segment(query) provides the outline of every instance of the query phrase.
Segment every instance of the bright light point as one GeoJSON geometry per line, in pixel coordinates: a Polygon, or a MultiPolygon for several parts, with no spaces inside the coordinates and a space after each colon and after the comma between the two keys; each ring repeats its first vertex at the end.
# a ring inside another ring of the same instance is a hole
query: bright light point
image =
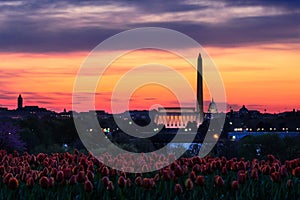
{"type": "Polygon", "coordinates": [[[214,139],[218,139],[219,137],[219,135],[218,134],[214,134],[213,137],[214,139]]]}
{"type": "Polygon", "coordinates": [[[129,121],[130,126],[132,123],[132,121],[129,121]]]}

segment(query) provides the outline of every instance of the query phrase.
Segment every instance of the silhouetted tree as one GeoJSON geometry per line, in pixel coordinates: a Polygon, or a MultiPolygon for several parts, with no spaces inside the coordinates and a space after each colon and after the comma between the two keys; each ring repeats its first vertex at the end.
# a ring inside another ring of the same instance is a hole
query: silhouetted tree
{"type": "Polygon", "coordinates": [[[0,145],[1,149],[4,149],[8,151],[14,151],[12,150],[22,151],[26,150],[26,146],[25,142],[22,141],[19,134],[19,127],[10,122],[3,122],[5,123],[0,123],[0,145]]]}

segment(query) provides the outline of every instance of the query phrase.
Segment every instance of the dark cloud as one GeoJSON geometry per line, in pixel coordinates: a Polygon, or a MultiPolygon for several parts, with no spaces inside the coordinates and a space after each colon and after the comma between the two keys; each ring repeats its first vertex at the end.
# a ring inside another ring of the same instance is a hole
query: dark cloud
{"type": "Polygon", "coordinates": [[[279,0],[219,0],[220,2],[224,2],[228,5],[226,6],[264,6],[282,8],[291,11],[299,11],[300,9],[300,3],[299,1],[291,0],[283,0],[285,1],[279,0]]]}
{"type": "Polygon", "coordinates": [[[110,30],[95,28],[66,29],[55,32],[41,31],[34,29],[24,27],[23,29],[19,31],[13,28],[7,29],[0,32],[0,50],[4,51],[17,52],[65,52],[72,51],[91,50],[101,42],[109,37],[118,33],[123,30],[110,30]]]}
{"type": "Polygon", "coordinates": [[[297,24],[300,20],[300,13],[298,14],[289,14],[277,16],[253,17],[238,18],[230,20],[224,23],[212,24],[200,24],[188,22],[175,22],[169,23],[165,22],[161,23],[149,23],[139,24],[139,26],[156,26],[174,29],[188,35],[203,45],[218,46],[237,46],[250,44],[278,42],[284,42],[282,43],[290,42],[292,43],[300,41],[300,26],[297,24]]]}
{"type": "Polygon", "coordinates": [[[207,8],[207,6],[204,6],[200,4],[187,4],[182,0],[163,1],[159,0],[145,1],[136,0],[132,0],[122,1],[122,0],[118,2],[125,2],[130,5],[135,6],[137,6],[145,12],[157,13],[172,12],[177,12],[188,11],[199,10],[207,8]]]}
{"type": "Polygon", "coordinates": [[[108,3],[104,1],[43,1],[23,1],[23,4],[18,6],[8,5],[0,5],[0,12],[4,13],[0,17],[0,51],[11,52],[58,52],[81,51],[88,51],[92,49],[101,42],[111,36],[129,28],[134,28],[148,26],[152,26],[163,27],[173,29],[189,35],[203,45],[218,46],[237,46],[250,44],[274,42],[299,42],[300,38],[300,27],[298,24],[300,20],[299,6],[300,2],[288,1],[234,1],[227,0],[218,2],[225,3],[226,9],[235,6],[254,6],[273,7],[285,10],[285,14],[255,17],[235,17],[218,23],[198,22],[188,19],[185,21],[176,21],[176,13],[191,11],[197,11],[201,12],[209,7],[209,5],[199,4],[189,4],[179,0],[166,2],[156,0],[152,1],[117,1],[108,3]],[[128,15],[122,15],[124,21],[116,22],[116,18],[107,11],[108,18],[104,23],[96,19],[99,14],[99,19],[106,14],[96,12],[87,16],[84,15],[73,20],[63,17],[65,13],[63,9],[67,9],[70,5],[76,6],[80,9],[81,6],[96,6],[113,5],[121,8],[127,6],[136,8],[136,21],[130,21],[132,13],[128,12],[128,15]],[[151,22],[143,22],[138,18],[150,14],[154,14],[158,16],[165,13],[174,14],[174,20],[151,22]],[[79,27],[74,24],[78,21],[83,23],[79,27]],[[47,9],[51,9],[51,12],[47,13],[47,9]]]}

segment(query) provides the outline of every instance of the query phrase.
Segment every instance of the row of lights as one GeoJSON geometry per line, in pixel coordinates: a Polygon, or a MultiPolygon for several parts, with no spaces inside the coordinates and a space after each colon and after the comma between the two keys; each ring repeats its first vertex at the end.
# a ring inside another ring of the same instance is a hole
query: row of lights
{"type": "MultiPolygon", "coordinates": [[[[243,131],[243,128],[234,128],[235,133],[236,132],[240,132],[243,131]]],[[[263,131],[266,129],[262,128],[257,128],[257,131],[263,131]]],[[[268,130],[272,131],[276,131],[278,129],[275,128],[271,128],[268,130]]],[[[282,131],[287,131],[290,129],[288,128],[282,128],[282,131]]],[[[244,130],[248,131],[252,131],[252,128],[247,128],[244,130]]],[[[296,128],[296,131],[300,131],[300,128],[296,128]]]]}

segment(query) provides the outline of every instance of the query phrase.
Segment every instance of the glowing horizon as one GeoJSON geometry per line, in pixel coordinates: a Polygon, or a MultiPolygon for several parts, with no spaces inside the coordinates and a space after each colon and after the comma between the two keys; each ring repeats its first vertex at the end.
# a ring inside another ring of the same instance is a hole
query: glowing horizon
{"type": "MultiPolygon", "coordinates": [[[[187,35],[201,44],[216,64],[222,76],[226,90],[228,107],[238,110],[244,104],[250,109],[256,109],[262,112],[276,113],[295,109],[300,111],[299,77],[300,33],[299,22],[300,16],[299,3],[294,1],[251,1],[239,2],[221,0],[217,1],[175,0],[171,2],[149,1],[125,1],[121,0],[108,2],[98,1],[71,1],[67,0],[40,2],[30,2],[22,0],[12,0],[0,3],[0,107],[17,108],[17,96],[22,93],[24,100],[24,105],[37,105],[57,112],[71,109],[73,85],[77,72],[86,57],[93,48],[106,39],[125,30],[143,27],[162,27],[172,29],[187,35]]],[[[119,77],[133,66],[141,64],[145,56],[154,60],[159,59],[160,53],[153,51],[145,51],[126,61],[119,63],[103,77],[105,90],[98,94],[96,108],[110,112],[109,102],[113,84],[119,77]]],[[[154,103],[166,106],[176,106],[178,102],[171,93],[162,88],[148,86],[139,90],[134,93],[130,102],[130,109],[150,109],[154,103]]],[[[196,73],[190,68],[181,67],[179,61],[166,56],[164,62],[184,74],[194,89],[196,85],[196,73]]],[[[204,90],[205,112],[208,104],[212,97],[204,90]]],[[[186,105],[195,105],[191,100],[187,100],[186,105]]]]}
{"type": "MultiPolygon", "coordinates": [[[[286,110],[299,109],[300,106],[298,102],[299,94],[295,93],[297,89],[297,76],[300,72],[296,60],[300,52],[299,45],[290,45],[276,44],[234,48],[225,48],[207,47],[206,49],[216,64],[223,78],[227,95],[227,101],[230,107],[237,109],[243,105],[264,112],[265,108],[269,112],[280,112],[286,110]],[[288,71],[281,65],[290,65],[288,71]],[[281,55],[275,58],[274,55],[281,55]]],[[[16,108],[17,97],[20,93],[24,99],[24,105],[36,105],[57,111],[61,111],[65,108],[71,110],[71,100],[73,85],[76,73],[88,52],[75,52],[64,55],[64,53],[56,54],[0,54],[0,59],[5,61],[1,63],[1,82],[3,86],[1,90],[2,96],[0,106],[12,109],[16,108]]],[[[109,103],[110,98],[109,96],[114,86],[107,82],[114,82],[118,80],[120,76],[134,66],[142,64],[146,55],[150,56],[154,60],[161,56],[161,52],[149,51],[134,54],[135,58],[131,57],[131,63],[128,59],[123,62],[115,62],[112,70],[106,73],[103,79],[106,84],[106,92],[97,95],[102,97],[103,101],[99,100],[95,108],[105,110],[110,112],[109,103]]],[[[157,104],[162,104],[169,107],[177,106],[176,98],[170,97],[171,93],[163,93],[168,95],[163,97],[165,101],[154,102],[160,97],[158,88],[154,89],[148,86],[147,90],[143,89],[136,92],[131,99],[136,99],[130,102],[130,109],[149,109],[150,105],[157,104]]],[[[185,76],[190,82],[191,86],[195,89],[196,72],[191,68],[184,67],[174,58],[167,58],[163,63],[173,67],[185,76]]],[[[205,88],[204,90],[205,111],[207,109],[207,105],[211,98],[205,88]]],[[[191,106],[195,104],[192,102],[186,102],[191,106]]]]}

